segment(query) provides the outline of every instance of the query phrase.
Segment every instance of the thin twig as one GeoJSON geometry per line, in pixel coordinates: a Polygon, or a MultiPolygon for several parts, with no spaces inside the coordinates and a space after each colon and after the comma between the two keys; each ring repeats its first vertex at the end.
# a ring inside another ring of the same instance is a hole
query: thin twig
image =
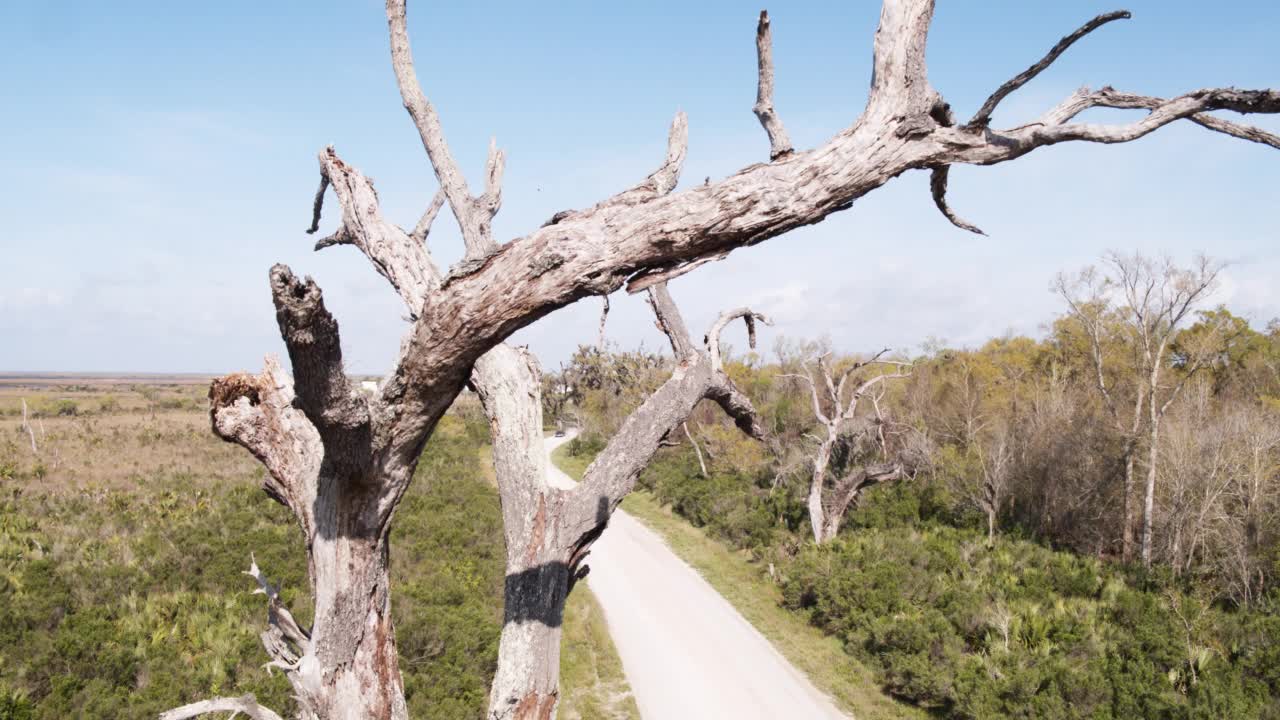
{"type": "Polygon", "coordinates": [[[999,87],[984,103],[968,124],[968,128],[985,128],[990,122],[991,116],[998,104],[1006,97],[1030,81],[1050,65],[1078,40],[1099,27],[1115,20],[1131,18],[1131,13],[1125,9],[1100,15],[1086,23],[1072,33],[1062,38],[1042,59],[999,87]]]}

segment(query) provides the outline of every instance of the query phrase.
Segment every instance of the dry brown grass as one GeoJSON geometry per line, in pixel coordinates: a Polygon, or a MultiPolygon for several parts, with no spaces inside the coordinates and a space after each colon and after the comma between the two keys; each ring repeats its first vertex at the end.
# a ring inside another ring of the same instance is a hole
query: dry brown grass
{"type": "Polygon", "coordinates": [[[129,490],[162,477],[198,489],[233,479],[258,476],[259,466],[247,453],[214,437],[209,426],[205,385],[175,382],[158,386],[103,381],[95,377],[94,382],[0,383],[0,474],[25,480],[25,492],[80,492],[96,490],[129,490]],[[28,405],[28,419],[39,451],[32,452],[29,434],[23,426],[22,401],[28,405]]]}

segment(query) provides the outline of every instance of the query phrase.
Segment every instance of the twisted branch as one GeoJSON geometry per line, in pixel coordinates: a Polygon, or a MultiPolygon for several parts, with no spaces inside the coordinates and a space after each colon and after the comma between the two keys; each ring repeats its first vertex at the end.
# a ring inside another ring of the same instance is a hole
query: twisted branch
{"type": "Polygon", "coordinates": [[[983,128],[987,126],[996,107],[1003,99],[1030,81],[1048,67],[1072,45],[1077,41],[1094,30],[1114,20],[1131,18],[1131,13],[1125,10],[1121,10],[1100,15],[1092,19],[1070,34],[1062,38],[1044,57],[1021,73],[1008,81],[991,94],[967,125],[968,128],[983,128]]]}

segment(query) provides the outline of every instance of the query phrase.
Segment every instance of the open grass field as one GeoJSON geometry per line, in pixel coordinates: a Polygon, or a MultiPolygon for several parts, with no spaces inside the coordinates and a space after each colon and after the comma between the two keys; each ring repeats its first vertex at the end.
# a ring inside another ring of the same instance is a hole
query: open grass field
{"type": "MultiPolygon", "coordinates": [[[[267,674],[259,638],[267,614],[245,571],[251,552],[304,624],[310,615],[302,538],[291,515],[260,491],[262,469],[245,450],[217,439],[209,429],[203,379],[190,377],[7,376],[0,380],[0,718],[139,718],[209,695],[253,693],[265,704],[287,712],[291,703],[285,679],[267,674]]],[[[501,518],[486,451],[487,427],[473,398],[464,397],[439,426],[401,509],[392,545],[393,605],[408,703],[415,718],[483,718],[501,628],[503,569],[501,518]]],[[[562,717],[588,719],[638,718],[603,620],[588,592],[575,593],[566,617],[562,717]]]]}

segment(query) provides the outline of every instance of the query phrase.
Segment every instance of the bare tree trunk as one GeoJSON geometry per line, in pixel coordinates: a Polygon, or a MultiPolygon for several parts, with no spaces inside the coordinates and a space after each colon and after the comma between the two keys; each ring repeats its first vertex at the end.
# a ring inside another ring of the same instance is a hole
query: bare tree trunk
{"type": "Polygon", "coordinates": [[[506,544],[506,575],[504,583],[504,619],[496,672],[491,688],[488,719],[540,720],[553,717],[557,705],[561,639],[564,610],[570,586],[570,539],[562,532],[567,498],[564,492],[547,485],[540,396],[540,373],[536,361],[525,351],[502,344],[480,358],[473,371],[472,380],[490,422],[495,466],[501,500],[506,544]]]}
{"type": "Polygon", "coordinates": [[[1122,559],[1127,563],[1132,557],[1133,541],[1134,537],[1133,528],[1134,515],[1132,509],[1132,504],[1134,493],[1135,459],[1135,445],[1132,437],[1126,443],[1124,454],[1124,473],[1122,485],[1123,498],[1122,503],[1122,559]]]}
{"type": "Polygon", "coordinates": [[[312,540],[309,561],[313,583],[316,619],[311,636],[316,658],[324,669],[319,689],[310,693],[310,704],[317,716],[329,720],[356,720],[364,718],[406,718],[407,714],[390,609],[388,545],[381,533],[358,532],[355,536],[326,537],[332,531],[343,532],[342,526],[361,526],[366,524],[355,518],[334,511],[331,527],[323,526],[312,540]]]}
{"type": "Polygon", "coordinates": [[[830,461],[833,439],[825,439],[820,444],[814,456],[813,463],[814,468],[810,483],[807,504],[811,526],[814,536],[815,543],[822,544],[828,540],[828,523],[823,502],[823,492],[825,484],[826,468],[830,461]]]}
{"type": "Polygon", "coordinates": [[[1160,426],[1159,419],[1153,410],[1150,431],[1145,489],[1142,520],[1141,557],[1144,566],[1150,567],[1152,560],[1152,545],[1154,498],[1158,467],[1159,430],[1160,426]]]}

